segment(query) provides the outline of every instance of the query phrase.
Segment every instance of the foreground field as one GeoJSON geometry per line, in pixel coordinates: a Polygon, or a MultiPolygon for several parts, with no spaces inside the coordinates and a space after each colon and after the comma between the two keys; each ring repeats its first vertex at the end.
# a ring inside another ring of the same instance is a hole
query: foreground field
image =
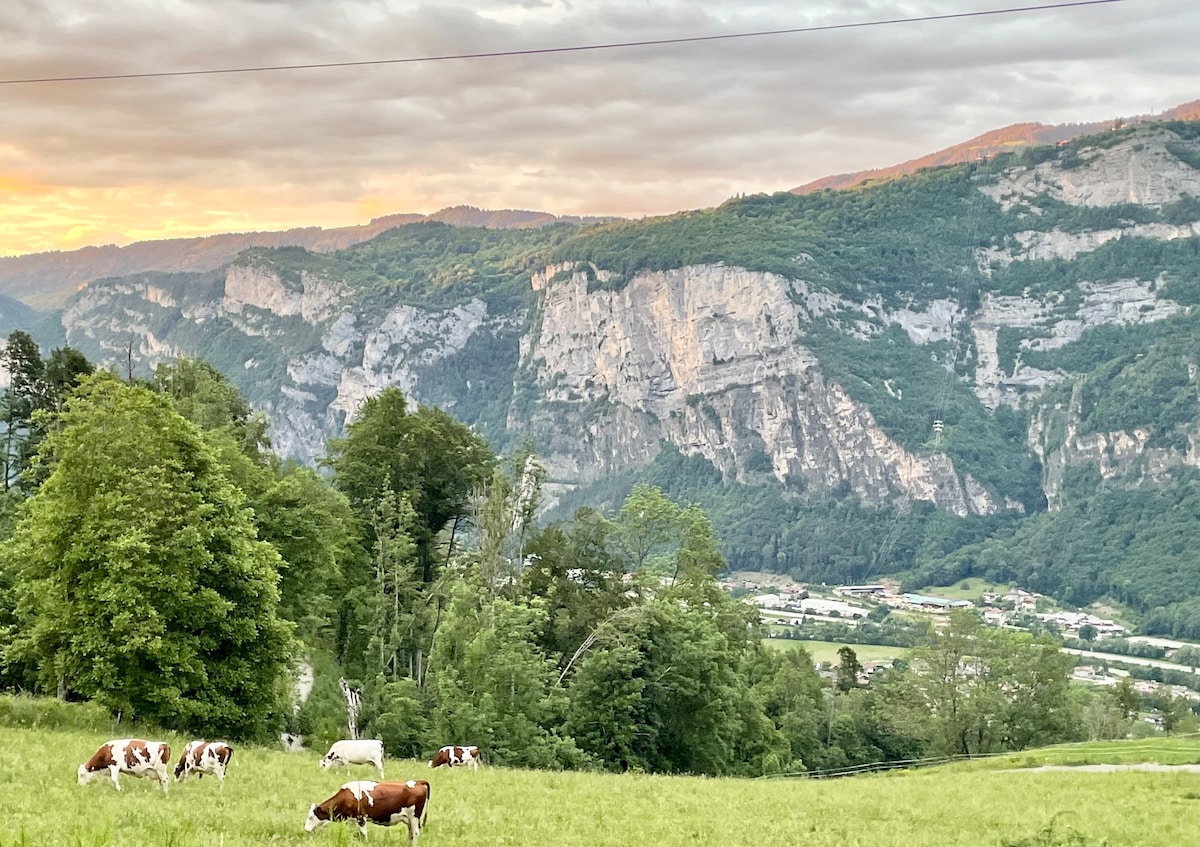
{"type": "MultiPolygon", "coordinates": [[[[1127,772],[1106,774],[964,769],[957,767],[832,780],[777,779],[735,780],[518,771],[485,766],[478,772],[429,770],[424,762],[389,761],[390,779],[426,778],[432,783],[429,823],[420,840],[425,847],[478,847],[480,843],[528,847],[721,844],[751,847],[842,847],[904,844],[919,847],[1053,844],[1178,846],[1200,840],[1200,774],[1127,772]],[[1050,826],[1074,840],[1035,840],[1050,826]]],[[[105,738],[95,734],[0,727],[0,845],[92,847],[239,847],[262,844],[323,846],[361,843],[359,834],[343,823],[306,834],[302,826],[309,804],[326,798],[347,778],[371,778],[373,771],[323,772],[317,766],[319,754],[239,748],[222,791],[212,779],[173,784],[168,797],[147,781],[123,777],[120,795],[104,780],[77,787],[74,770],[105,738]]],[[[405,845],[404,830],[371,829],[369,843],[405,845]]]]}

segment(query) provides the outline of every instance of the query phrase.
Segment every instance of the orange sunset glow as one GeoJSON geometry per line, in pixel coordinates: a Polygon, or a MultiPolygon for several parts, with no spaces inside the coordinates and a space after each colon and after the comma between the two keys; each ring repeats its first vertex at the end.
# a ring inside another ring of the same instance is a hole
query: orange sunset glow
{"type": "Polygon", "coordinates": [[[783,191],[832,174],[886,167],[1016,122],[1068,123],[1153,113],[1197,97],[1194,56],[1200,8],[1185,0],[1160,0],[1152,16],[1130,3],[994,14],[988,0],[945,3],[882,0],[861,6],[720,0],[706,4],[463,0],[450,6],[357,0],[336,4],[180,0],[172,3],[52,1],[8,4],[0,16],[5,55],[0,85],[0,256],[156,239],[310,226],[341,227],[396,213],[429,213],[453,205],[634,217],[714,206],[737,194],[783,191]],[[908,21],[926,15],[956,20],[908,21]]]}

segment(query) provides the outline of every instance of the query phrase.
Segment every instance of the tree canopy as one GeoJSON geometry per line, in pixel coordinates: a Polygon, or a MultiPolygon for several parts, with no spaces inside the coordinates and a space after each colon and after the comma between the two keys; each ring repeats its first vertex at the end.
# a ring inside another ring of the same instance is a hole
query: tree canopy
{"type": "Polygon", "coordinates": [[[63,694],[89,697],[124,715],[151,720],[161,725],[246,736],[264,733],[286,690],[282,686],[292,647],[289,624],[277,616],[279,556],[271,545],[257,539],[251,512],[194,426],[183,419],[165,397],[103,373],[87,378],[66,404],[39,449],[37,461],[46,471],[45,482],[24,506],[12,537],[4,549],[4,568],[19,575],[15,586],[18,626],[4,658],[32,663],[42,684],[63,694]]]}

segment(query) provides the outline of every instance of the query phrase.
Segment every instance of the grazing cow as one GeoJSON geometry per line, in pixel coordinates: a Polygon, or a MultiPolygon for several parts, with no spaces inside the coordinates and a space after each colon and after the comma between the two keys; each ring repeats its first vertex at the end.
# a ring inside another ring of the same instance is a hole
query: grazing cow
{"type": "Polygon", "coordinates": [[[92,757],[78,768],[78,784],[86,785],[96,773],[107,770],[117,791],[121,790],[117,774],[122,772],[138,777],[156,775],[164,794],[168,792],[168,770],[171,746],[164,742],[148,741],[141,739],[122,739],[110,741],[102,745],[92,757]]]}
{"type": "Polygon", "coordinates": [[[477,770],[480,760],[479,752],[477,746],[456,746],[450,745],[441,748],[429,763],[430,768],[434,768],[444,765],[451,767],[459,765],[465,765],[473,771],[477,770]]]}
{"type": "Polygon", "coordinates": [[[194,771],[200,779],[206,774],[216,776],[222,789],[225,774],[234,749],[227,743],[219,741],[213,742],[195,740],[187,743],[174,771],[174,778],[178,782],[194,771]]]}
{"type": "Polygon", "coordinates": [[[384,752],[382,740],[341,740],[334,743],[319,764],[324,769],[359,764],[372,764],[379,770],[380,778],[384,778],[384,752]]]}
{"type": "Polygon", "coordinates": [[[403,782],[354,781],[345,784],[332,797],[321,803],[311,805],[304,831],[308,832],[330,821],[353,819],[366,839],[368,821],[383,826],[391,826],[403,821],[407,823],[410,843],[415,845],[422,827],[426,822],[430,790],[428,781],[411,781],[403,782]]]}

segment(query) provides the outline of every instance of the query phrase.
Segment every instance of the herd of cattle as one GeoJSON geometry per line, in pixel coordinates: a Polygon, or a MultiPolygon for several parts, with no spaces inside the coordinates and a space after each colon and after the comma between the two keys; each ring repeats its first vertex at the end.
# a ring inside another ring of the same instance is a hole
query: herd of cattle
{"type": "MultiPolygon", "coordinates": [[[[354,740],[336,741],[319,763],[323,769],[355,765],[372,765],[379,770],[380,782],[362,780],[345,783],[334,795],[323,802],[311,805],[304,828],[308,832],[329,821],[353,820],[365,838],[368,821],[386,827],[406,822],[410,841],[415,843],[426,820],[431,787],[427,781],[384,782],[384,752],[381,740],[354,740]]],[[[107,771],[116,790],[120,791],[119,774],[124,773],[137,777],[155,776],[165,794],[168,790],[168,770],[171,751],[168,743],[139,739],[123,739],[106,742],[78,770],[78,783],[83,786],[97,774],[107,771]]],[[[175,781],[181,780],[190,774],[215,776],[222,787],[233,749],[227,742],[194,740],[187,744],[174,770],[175,781]]],[[[477,770],[480,760],[477,746],[443,746],[429,762],[430,768],[462,766],[477,770]]]]}

